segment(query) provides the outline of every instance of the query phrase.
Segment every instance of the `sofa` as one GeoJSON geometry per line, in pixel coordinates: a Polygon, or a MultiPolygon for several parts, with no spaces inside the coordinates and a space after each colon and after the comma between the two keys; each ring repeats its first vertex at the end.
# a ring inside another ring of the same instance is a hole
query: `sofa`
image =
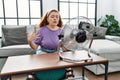
{"type": "MultiPolygon", "coordinates": [[[[2,38],[0,40],[0,72],[8,56],[14,56],[21,55],[34,54],[35,52],[35,50],[32,50],[29,45],[28,45],[26,32],[31,34],[34,30],[35,29],[35,25],[17,25],[19,26],[15,25],[2,25],[2,38]]],[[[120,54],[120,37],[115,36],[105,35],[106,29],[106,28],[99,27],[94,29],[97,29],[95,30],[97,35],[98,36],[94,38],[91,48],[91,52],[93,52],[93,53],[106,58],[109,60],[109,67],[108,71],[109,73],[113,72],[120,71],[120,56],[119,58],[120,54]]],[[[86,66],[86,68],[92,72],[97,75],[104,74],[104,66],[102,65],[94,65],[90,66],[86,66]]]]}
{"type": "Polygon", "coordinates": [[[35,52],[35,50],[31,49],[29,45],[27,40],[27,36],[26,33],[30,33],[30,35],[33,31],[35,27],[35,25],[3,25],[1,26],[2,30],[2,38],[0,38],[0,72],[8,56],[14,56],[21,55],[34,54],[35,52]]]}
{"type": "MultiPolygon", "coordinates": [[[[103,57],[109,60],[108,73],[116,72],[120,71],[120,37],[117,36],[105,35],[105,39],[94,39],[91,47],[91,52],[98,55],[103,57]]],[[[105,69],[104,65],[100,64],[97,65],[87,66],[86,65],[86,69],[87,69],[96,75],[100,75],[105,73],[104,70],[105,69]]]]}

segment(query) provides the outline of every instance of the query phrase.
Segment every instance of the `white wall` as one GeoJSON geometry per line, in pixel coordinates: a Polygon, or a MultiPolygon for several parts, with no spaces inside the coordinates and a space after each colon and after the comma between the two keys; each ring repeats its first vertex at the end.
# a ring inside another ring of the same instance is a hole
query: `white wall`
{"type": "Polygon", "coordinates": [[[100,17],[105,15],[106,14],[112,14],[112,0],[97,0],[97,19],[101,18],[100,17]]]}
{"type": "Polygon", "coordinates": [[[119,19],[119,24],[120,22],[120,0],[113,0],[113,6],[112,4],[113,11],[112,9],[114,16],[115,14],[115,17],[118,21],[119,19]]]}
{"type": "Polygon", "coordinates": [[[101,18],[100,17],[105,15],[106,14],[110,14],[115,16],[115,17],[119,22],[120,24],[120,6],[119,8],[120,4],[120,0],[97,0],[97,19],[101,18]]]}

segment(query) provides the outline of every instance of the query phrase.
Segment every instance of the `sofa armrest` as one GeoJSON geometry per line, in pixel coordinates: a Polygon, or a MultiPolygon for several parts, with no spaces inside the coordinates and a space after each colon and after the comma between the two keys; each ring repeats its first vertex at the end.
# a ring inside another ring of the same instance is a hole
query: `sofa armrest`
{"type": "Polygon", "coordinates": [[[110,40],[120,44],[120,37],[119,36],[115,36],[107,35],[104,37],[108,40],[110,40]]]}
{"type": "Polygon", "coordinates": [[[120,41],[120,37],[119,36],[115,36],[107,35],[104,37],[109,40],[118,41],[120,41]]]}

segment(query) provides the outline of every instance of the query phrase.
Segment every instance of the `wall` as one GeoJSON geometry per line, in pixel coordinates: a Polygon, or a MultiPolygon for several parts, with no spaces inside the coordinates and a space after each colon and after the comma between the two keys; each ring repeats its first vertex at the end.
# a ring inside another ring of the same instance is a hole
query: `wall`
{"type": "Polygon", "coordinates": [[[112,11],[112,0],[97,0],[97,19],[101,18],[100,17],[105,15],[106,14],[113,14],[112,11]]]}
{"type": "Polygon", "coordinates": [[[110,14],[115,16],[115,17],[119,22],[120,24],[120,9],[119,4],[120,6],[120,0],[97,0],[97,19],[101,18],[100,17],[105,15],[106,14],[110,14]]]}
{"type": "Polygon", "coordinates": [[[119,21],[120,24],[120,6],[119,8],[120,4],[120,0],[113,0],[113,6],[112,4],[113,11],[112,9],[114,16],[115,14],[115,18],[119,21]]]}

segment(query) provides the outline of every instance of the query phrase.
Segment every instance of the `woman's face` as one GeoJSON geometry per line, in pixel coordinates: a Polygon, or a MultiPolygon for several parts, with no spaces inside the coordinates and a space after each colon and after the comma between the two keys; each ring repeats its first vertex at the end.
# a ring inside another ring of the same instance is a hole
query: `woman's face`
{"type": "Polygon", "coordinates": [[[49,25],[53,26],[57,26],[59,21],[59,13],[57,12],[51,12],[48,17],[47,20],[49,24],[49,25]]]}

